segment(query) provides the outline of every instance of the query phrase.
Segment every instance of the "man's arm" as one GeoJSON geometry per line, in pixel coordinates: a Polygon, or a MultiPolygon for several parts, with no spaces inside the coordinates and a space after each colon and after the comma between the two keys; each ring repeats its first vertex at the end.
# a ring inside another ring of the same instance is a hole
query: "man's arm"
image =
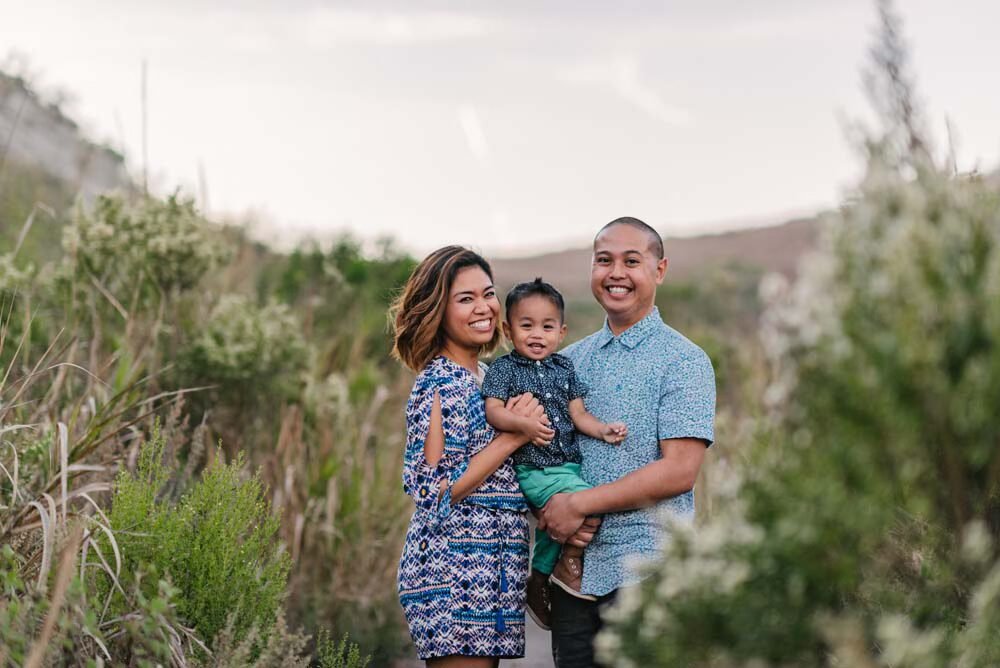
{"type": "Polygon", "coordinates": [[[660,440],[662,458],[630,473],[616,481],[570,494],[561,493],[553,496],[542,511],[545,528],[554,539],[562,543],[578,530],[587,516],[629,510],[651,506],[659,501],[685,493],[693,488],[705,456],[706,443],[699,439],[684,438],[660,440]]]}

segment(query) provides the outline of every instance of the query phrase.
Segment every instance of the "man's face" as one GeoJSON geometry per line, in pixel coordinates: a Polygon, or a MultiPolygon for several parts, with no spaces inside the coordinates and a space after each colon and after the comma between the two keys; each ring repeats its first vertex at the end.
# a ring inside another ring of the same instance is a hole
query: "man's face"
{"type": "Polygon", "coordinates": [[[642,318],[652,308],[655,298],[656,286],[662,283],[667,267],[667,260],[657,258],[650,248],[650,239],[645,232],[629,225],[619,224],[604,230],[595,240],[591,279],[592,293],[613,322],[633,324],[642,318]]]}

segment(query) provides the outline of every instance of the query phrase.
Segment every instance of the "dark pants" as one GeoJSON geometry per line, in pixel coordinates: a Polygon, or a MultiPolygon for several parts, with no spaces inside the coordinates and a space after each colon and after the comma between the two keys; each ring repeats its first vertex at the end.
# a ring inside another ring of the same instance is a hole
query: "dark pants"
{"type": "Polygon", "coordinates": [[[617,592],[612,592],[599,598],[596,602],[583,600],[570,595],[556,585],[550,588],[551,594],[551,630],[553,657],[556,668],[589,668],[600,665],[595,662],[593,645],[595,636],[603,626],[600,614],[614,599],[617,592]]]}

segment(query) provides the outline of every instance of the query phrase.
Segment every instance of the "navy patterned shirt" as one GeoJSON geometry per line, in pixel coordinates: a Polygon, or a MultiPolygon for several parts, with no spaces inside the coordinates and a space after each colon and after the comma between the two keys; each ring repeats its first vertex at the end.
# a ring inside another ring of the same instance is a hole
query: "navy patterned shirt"
{"type": "Polygon", "coordinates": [[[496,359],[489,367],[482,386],[483,397],[505,400],[529,391],[542,405],[556,434],[549,446],[537,446],[531,443],[521,447],[512,455],[516,465],[529,465],[542,468],[563,464],[568,462],[581,463],[581,453],[575,437],[575,430],[569,412],[569,401],[585,396],[586,388],[578,379],[574,371],[573,363],[565,356],[555,353],[541,360],[532,360],[515,351],[496,359]]]}

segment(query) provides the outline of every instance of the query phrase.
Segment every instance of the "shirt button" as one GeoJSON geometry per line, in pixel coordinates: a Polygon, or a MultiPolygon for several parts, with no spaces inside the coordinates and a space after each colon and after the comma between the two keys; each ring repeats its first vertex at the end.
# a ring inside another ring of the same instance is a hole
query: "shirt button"
{"type": "Polygon", "coordinates": [[[547,398],[551,398],[551,393],[546,393],[545,396],[547,398]]]}
{"type": "Polygon", "coordinates": [[[540,365],[540,360],[536,360],[536,366],[540,365]]]}
{"type": "Polygon", "coordinates": [[[555,416],[554,419],[555,422],[558,422],[559,421],[559,417],[557,416],[555,416]]]}

